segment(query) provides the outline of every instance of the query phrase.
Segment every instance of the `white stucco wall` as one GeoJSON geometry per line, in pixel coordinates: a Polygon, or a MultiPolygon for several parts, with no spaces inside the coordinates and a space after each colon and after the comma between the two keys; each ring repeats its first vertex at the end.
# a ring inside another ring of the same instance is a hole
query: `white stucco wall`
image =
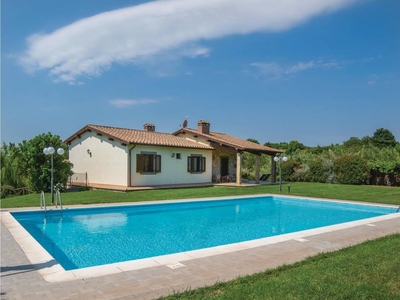
{"type": "Polygon", "coordinates": [[[128,158],[126,146],[122,146],[119,142],[109,140],[103,136],[99,136],[92,132],[85,132],[78,138],[72,141],[69,147],[69,160],[74,165],[72,170],[76,173],[83,173],[87,172],[89,185],[91,183],[119,185],[126,186],[128,179],[128,158]],[[92,152],[91,156],[87,152],[88,148],[92,152]]]}
{"type": "Polygon", "coordinates": [[[133,149],[131,151],[131,186],[148,186],[155,185],[174,184],[197,183],[212,182],[212,151],[210,150],[191,149],[183,148],[163,147],[138,145],[133,149]],[[159,155],[161,155],[161,172],[154,174],[141,174],[136,172],[136,154],[140,154],[142,151],[147,152],[155,152],[159,155]],[[187,157],[193,154],[200,154],[206,158],[206,171],[199,174],[193,174],[187,171],[187,157]],[[181,153],[181,159],[177,159],[177,153],[181,153]],[[176,154],[172,158],[172,153],[176,154]]]}

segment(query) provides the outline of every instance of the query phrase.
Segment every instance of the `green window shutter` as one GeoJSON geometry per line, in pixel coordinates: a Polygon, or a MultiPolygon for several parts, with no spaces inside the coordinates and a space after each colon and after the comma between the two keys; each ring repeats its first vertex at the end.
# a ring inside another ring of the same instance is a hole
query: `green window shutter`
{"type": "Polygon", "coordinates": [[[190,157],[188,157],[187,170],[187,172],[192,172],[192,167],[191,169],[192,162],[192,158],[190,157]]]}
{"type": "Polygon", "coordinates": [[[142,154],[137,154],[136,157],[136,172],[138,173],[142,173],[144,168],[144,155],[142,154]]]}
{"type": "Polygon", "coordinates": [[[201,172],[205,172],[206,168],[206,157],[201,157],[201,172]]]}
{"type": "Polygon", "coordinates": [[[155,155],[155,171],[156,173],[160,173],[161,171],[161,155],[155,155]]]}

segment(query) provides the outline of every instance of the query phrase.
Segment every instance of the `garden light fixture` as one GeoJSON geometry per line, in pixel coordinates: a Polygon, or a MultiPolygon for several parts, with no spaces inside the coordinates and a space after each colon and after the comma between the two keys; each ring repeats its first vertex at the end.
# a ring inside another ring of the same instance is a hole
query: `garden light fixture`
{"type": "Polygon", "coordinates": [[[279,166],[280,182],[280,191],[278,192],[282,193],[282,161],[286,162],[289,159],[285,156],[281,157],[280,156],[278,157],[274,157],[274,161],[277,162],[279,161],[279,166]]]}
{"type": "MultiPolygon", "coordinates": [[[[52,146],[43,149],[43,153],[46,155],[51,155],[51,196],[52,202],[54,205],[54,175],[53,160],[53,156],[55,152],[55,150],[52,146]]],[[[62,148],[58,148],[57,150],[57,154],[59,155],[63,155],[64,153],[64,149],[62,148]]]]}

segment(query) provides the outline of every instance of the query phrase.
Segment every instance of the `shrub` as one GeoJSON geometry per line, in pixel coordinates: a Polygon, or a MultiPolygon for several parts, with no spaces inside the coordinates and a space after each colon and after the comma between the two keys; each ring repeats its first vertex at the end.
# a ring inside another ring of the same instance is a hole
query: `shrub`
{"type": "Polygon", "coordinates": [[[2,185],[1,188],[1,197],[2,199],[14,194],[14,187],[10,185],[2,185]]]}
{"type": "Polygon", "coordinates": [[[336,183],[337,181],[336,175],[333,169],[333,160],[331,159],[327,159],[319,158],[309,163],[310,171],[309,177],[311,182],[332,183],[336,183]]]}
{"type": "Polygon", "coordinates": [[[310,168],[307,163],[302,165],[294,169],[294,172],[292,176],[293,181],[305,182],[309,182],[310,180],[310,176],[309,178],[310,172],[310,168]]]}
{"type": "Polygon", "coordinates": [[[309,173],[309,177],[311,182],[319,182],[323,183],[327,182],[327,177],[328,177],[323,165],[323,160],[319,158],[319,159],[314,160],[309,162],[309,166],[310,170],[309,173]]]}
{"type": "Polygon", "coordinates": [[[241,175],[242,179],[244,180],[253,181],[255,180],[255,176],[254,174],[247,171],[243,171],[241,175]]]}
{"type": "Polygon", "coordinates": [[[333,159],[324,159],[322,163],[323,165],[323,167],[327,175],[327,178],[326,183],[337,183],[337,177],[335,172],[334,171],[334,163],[333,159]]]}
{"type": "Polygon", "coordinates": [[[333,170],[336,174],[338,183],[345,184],[364,184],[368,183],[368,181],[370,174],[370,168],[367,162],[364,158],[358,156],[352,155],[347,155],[338,158],[334,161],[333,170]]]}
{"type": "Polygon", "coordinates": [[[400,161],[379,161],[377,162],[369,163],[371,170],[370,184],[378,185],[395,186],[400,186],[400,161]]]}
{"type": "MultiPolygon", "coordinates": [[[[282,163],[282,180],[285,181],[293,181],[293,175],[296,168],[300,166],[301,165],[297,162],[291,159],[290,159],[287,161],[282,163]]],[[[277,168],[279,167],[277,162],[277,168]]]]}

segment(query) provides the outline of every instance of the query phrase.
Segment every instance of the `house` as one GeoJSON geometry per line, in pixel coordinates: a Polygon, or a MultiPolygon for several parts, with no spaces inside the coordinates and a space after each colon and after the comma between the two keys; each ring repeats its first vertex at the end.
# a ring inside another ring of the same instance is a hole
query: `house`
{"type": "Polygon", "coordinates": [[[256,155],[258,178],[259,172],[259,156],[263,153],[273,156],[281,151],[264,146],[221,133],[210,132],[210,122],[199,120],[197,130],[184,127],[172,134],[156,132],[153,124],[146,123],[143,130],[130,129],[96,125],[89,124],[82,128],[64,141],[69,147],[69,159],[73,166],[73,171],[76,177],[80,174],[85,174],[85,180],[76,179],[77,182],[86,180],[89,185],[100,184],[115,185],[127,187],[167,185],[172,184],[186,184],[209,183],[223,176],[234,180],[240,184],[241,156],[245,150],[256,155]]]}
{"type": "Polygon", "coordinates": [[[188,128],[184,126],[179,130],[173,133],[173,135],[183,137],[190,141],[207,144],[213,148],[212,163],[212,168],[213,178],[215,178],[219,175],[223,177],[228,175],[235,178],[236,183],[241,184],[241,165],[243,152],[247,152],[256,156],[256,183],[259,183],[260,173],[260,158],[261,154],[265,154],[271,156],[272,174],[272,181],[275,182],[276,174],[276,164],[273,159],[275,155],[284,152],[282,151],[255,143],[222,133],[214,132],[210,131],[210,122],[203,120],[199,120],[197,130],[188,128]]]}

